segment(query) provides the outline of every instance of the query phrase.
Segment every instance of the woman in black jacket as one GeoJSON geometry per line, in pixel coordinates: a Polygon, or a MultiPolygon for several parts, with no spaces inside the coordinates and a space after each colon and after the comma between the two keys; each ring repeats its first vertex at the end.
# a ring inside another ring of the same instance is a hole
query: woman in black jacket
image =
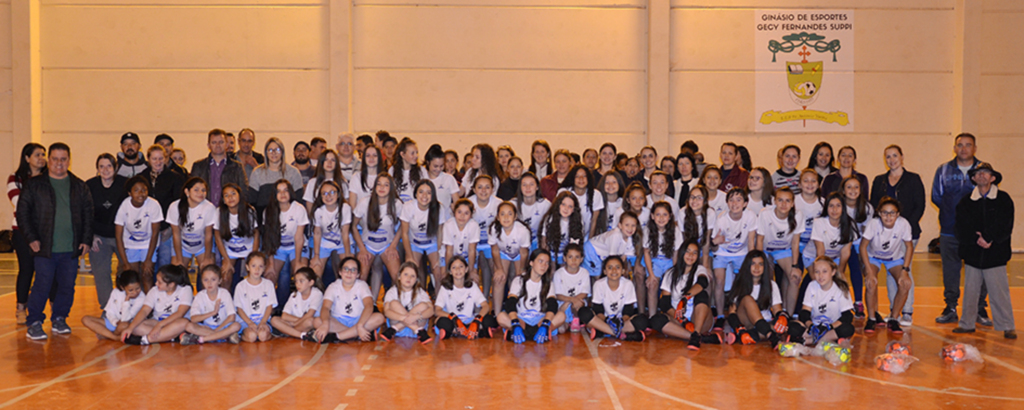
{"type": "Polygon", "coordinates": [[[114,229],[114,221],[120,205],[127,196],[126,184],[127,178],[116,174],[116,167],[117,161],[114,156],[108,153],[103,153],[96,159],[97,176],[86,181],[94,202],[93,237],[89,257],[94,278],[97,296],[101,308],[105,307],[113,287],[112,276],[112,256],[117,250],[114,229]]]}
{"type": "MultiPolygon", "coordinates": [[[[150,183],[152,188],[150,194],[160,205],[165,216],[171,203],[181,198],[184,183],[187,177],[168,165],[171,161],[167,152],[159,145],[153,145],[147,151],[147,158],[149,158],[149,169],[141,175],[150,183]]],[[[157,252],[157,260],[156,269],[171,263],[173,248],[173,240],[170,225],[165,221],[160,224],[160,237],[157,252]]]]}
{"type": "MultiPolygon", "coordinates": [[[[886,196],[894,198],[900,203],[900,215],[908,221],[911,227],[913,243],[916,247],[921,233],[920,222],[926,206],[926,196],[922,180],[918,174],[903,169],[903,155],[901,147],[897,145],[890,145],[884,149],[885,162],[890,171],[875,177],[872,183],[870,193],[870,204],[877,210],[881,199],[886,196]]],[[[900,325],[906,327],[911,325],[912,321],[914,294],[913,278],[911,274],[911,289],[903,309],[903,314],[900,318],[900,325]]],[[[891,275],[887,275],[887,286],[890,303],[894,300],[897,288],[895,280],[891,275]]],[[[906,251],[913,252],[913,248],[906,251]]]]}

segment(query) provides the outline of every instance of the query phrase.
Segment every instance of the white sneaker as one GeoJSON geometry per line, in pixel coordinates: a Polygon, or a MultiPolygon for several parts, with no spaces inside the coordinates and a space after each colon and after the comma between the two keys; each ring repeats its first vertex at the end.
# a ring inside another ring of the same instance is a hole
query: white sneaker
{"type": "Polygon", "coordinates": [[[912,314],[904,313],[899,320],[899,323],[901,327],[906,328],[910,328],[912,325],[912,314]]]}

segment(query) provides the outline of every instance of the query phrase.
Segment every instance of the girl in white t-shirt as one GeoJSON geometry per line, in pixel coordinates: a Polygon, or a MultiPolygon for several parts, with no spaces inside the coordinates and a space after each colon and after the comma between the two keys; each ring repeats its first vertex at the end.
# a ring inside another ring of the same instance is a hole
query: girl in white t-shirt
{"type": "Polygon", "coordinates": [[[645,228],[650,218],[650,209],[647,200],[646,191],[643,186],[638,182],[633,182],[626,187],[623,200],[620,206],[612,212],[610,220],[611,227],[617,226],[619,217],[626,211],[631,211],[637,215],[639,219],[639,225],[641,229],[645,228]]]}
{"type": "Polygon", "coordinates": [[[755,248],[766,253],[771,259],[769,263],[771,267],[777,266],[783,272],[785,280],[781,281],[784,301],[784,311],[789,312],[795,311],[800,286],[803,274],[797,259],[793,255],[799,255],[799,247],[800,235],[804,230],[803,226],[804,218],[794,207],[795,195],[788,187],[783,187],[775,191],[775,204],[766,208],[758,216],[757,238],[755,248]]]}
{"type": "Polygon", "coordinates": [[[332,181],[341,189],[338,193],[338,201],[346,204],[348,197],[348,181],[345,180],[344,174],[339,165],[338,154],[333,150],[328,148],[323,151],[320,156],[321,157],[316,166],[316,171],[313,178],[311,178],[304,188],[302,199],[306,205],[307,213],[312,214],[315,210],[313,204],[319,195],[322,184],[328,181],[332,181]]]}
{"type": "Polygon", "coordinates": [[[342,257],[350,255],[351,246],[349,242],[351,221],[351,207],[345,202],[340,199],[341,187],[331,179],[321,183],[319,193],[313,203],[313,210],[311,217],[313,232],[312,256],[310,262],[310,266],[319,277],[323,277],[324,271],[328,258],[335,262],[334,266],[342,257]]]}
{"type": "MultiPolygon", "coordinates": [[[[727,195],[729,211],[719,214],[714,230],[713,244],[719,246],[713,258],[714,286],[715,290],[714,295],[716,306],[725,306],[725,293],[731,290],[734,279],[734,274],[741,266],[749,250],[754,249],[756,238],[757,219],[753,213],[745,210],[748,200],[745,189],[741,188],[732,188],[727,195]]],[[[718,320],[716,320],[716,330],[723,325],[724,312],[720,310],[718,320]]]]}
{"type": "MultiPolygon", "coordinates": [[[[723,340],[720,333],[709,333],[712,327],[710,300],[707,290],[710,277],[706,268],[700,264],[700,246],[692,239],[685,242],[680,248],[676,259],[681,261],[672,267],[670,273],[662,278],[660,290],[661,294],[658,304],[658,313],[650,318],[650,327],[667,336],[688,340],[688,350],[699,350],[702,342],[713,344],[721,344],[723,340]]],[[[731,344],[732,340],[726,340],[731,344]]],[[[733,335],[729,333],[724,336],[733,335]]]]}
{"type": "Polygon", "coordinates": [[[540,181],[534,174],[527,172],[521,176],[520,180],[519,189],[515,202],[517,207],[520,220],[529,227],[531,234],[531,243],[530,250],[531,252],[540,246],[539,237],[540,233],[541,221],[551,207],[551,202],[542,196],[539,191],[540,181]]]}
{"type": "MultiPolygon", "coordinates": [[[[584,266],[593,276],[597,276],[605,258],[609,256],[620,256],[628,263],[627,270],[632,270],[637,266],[637,256],[642,250],[642,235],[638,227],[639,223],[637,215],[628,211],[619,218],[618,227],[588,240],[584,244],[584,266]]],[[[639,280],[641,278],[633,278],[639,280]]]]}
{"type": "Polygon", "coordinates": [[[398,281],[386,292],[384,302],[384,314],[387,319],[386,323],[387,327],[379,336],[387,342],[395,337],[416,337],[422,345],[428,343],[433,339],[429,334],[427,327],[434,311],[430,298],[420,282],[417,265],[412,262],[406,262],[401,265],[398,281]]]}
{"type": "Polygon", "coordinates": [[[545,249],[551,252],[552,257],[557,266],[562,266],[565,247],[570,243],[583,244],[584,238],[582,217],[576,196],[569,191],[558,193],[551,207],[541,220],[540,249],[545,249]]]}
{"type": "Polygon", "coordinates": [[[761,210],[773,205],[774,192],[775,190],[771,176],[767,169],[762,167],[756,167],[750,171],[747,183],[747,188],[749,200],[747,210],[751,211],[756,216],[760,215],[761,210]]]}
{"type": "Polygon", "coordinates": [[[868,319],[865,328],[865,333],[873,333],[875,325],[887,324],[890,332],[897,334],[904,333],[898,321],[912,287],[909,270],[913,259],[913,243],[911,227],[908,221],[900,215],[900,203],[895,199],[887,196],[880,199],[877,217],[868,222],[861,241],[861,260],[868,262],[864,268],[866,312],[868,319]],[[897,284],[897,291],[892,301],[889,318],[882,320],[878,312],[877,277],[883,266],[887,269],[887,274],[892,275],[897,284]]]}
{"type": "Polygon", "coordinates": [[[638,276],[634,281],[637,288],[642,290],[638,292],[639,307],[641,311],[647,310],[653,315],[657,308],[659,286],[665,273],[671,269],[677,262],[678,250],[683,242],[682,232],[677,225],[673,210],[675,202],[659,201],[652,206],[652,221],[643,232],[643,268],[636,271],[638,276]]]}
{"type": "Polygon", "coordinates": [[[582,267],[584,250],[580,244],[569,244],[566,248],[564,257],[565,265],[555,271],[552,284],[555,297],[559,304],[559,309],[565,316],[565,321],[572,332],[579,332],[582,326],[579,320],[578,311],[587,305],[591,290],[591,277],[590,272],[582,267]]]}
{"type": "MultiPolygon", "coordinates": [[[[847,212],[856,228],[857,235],[863,235],[867,225],[873,218],[874,210],[866,197],[861,189],[861,183],[859,179],[852,175],[843,179],[840,184],[840,191],[843,195],[847,212]]],[[[864,317],[865,310],[862,302],[863,280],[863,264],[860,258],[861,253],[859,241],[855,241],[852,246],[852,253],[853,257],[849,260],[850,282],[854,298],[855,318],[864,317]]]]}
{"type": "Polygon", "coordinates": [[[115,236],[117,247],[118,271],[133,270],[140,272],[142,276],[142,283],[144,291],[148,291],[153,284],[154,266],[156,259],[155,251],[159,241],[160,223],[164,220],[162,210],[158,202],[149,196],[150,184],[144,177],[138,175],[128,180],[126,184],[129,195],[120,205],[115,218],[115,236]]]}
{"type": "Polygon", "coordinates": [[[454,256],[447,261],[449,275],[444,278],[438,291],[434,309],[437,319],[435,323],[435,332],[438,338],[443,340],[455,336],[463,337],[472,340],[480,336],[489,335],[489,329],[497,326],[493,314],[490,314],[490,305],[478,286],[467,275],[469,268],[467,261],[461,256],[454,256]],[[483,325],[488,322],[488,326],[483,325]]]}
{"type": "Polygon", "coordinates": [[[82,324],[94,332],[98,337],[113,340],[119,340],[121,334],[130,324],[132,320],[142,308],[146,295],[142,290],[140,274],[132,269],[118,274],[116,282],[117,288],[112,291],[101,317],[85,315],[82,319],[82,324]]]}
{"type": "Polygon", "coordinates": [[[841,272],[835,262],[829,257],[819,256],[810,266],[813,281],[808,284],[802,304],[803,306],[797,321],[793,321],[789,332],[791,341],[811,345],[827,342],[842,342],[852,337],[855,331],[852,323],[854,318],[853,307],[848,283],[843,279],[841,272]]]}
{"type": "Polygon", "coordinates": [[[516,206],[512,202],[504,201],[497,207],[498,215],[489,227],[488,244],[491,248],[491,253],[494,258],[494,266],[493,277],[483,276],[484,293],[492,295],[495,307],[501,305],[503,299],[508,278],[518,276],[522,272],[527,258],[528,258],[531,240],[529,228],[519,219],[516,206]]]}
{"type": "Polygon", "coordinates": [[[525,272],[512,280],[508,297],[503,304],[503,310],[497,314],[496,320],[501,327],[505,329],[505,340],[520,344],[530,339],[539,344],[543,344],[556,334],[558,328],[564,323],[565,317],[558,309],[558,305],[551,286],[553,266],[550,253],[542,248],[530,253],[529,267],[525,272]]]}
{"type": "Polygon", "coordinates": [[[215,264],[205,265],[199,274],[204,290],[195,295],[190,311],[190,320],[185,329],[186,333],[181,335],[180,341],[181,345],[200,344],[216,341],[225,340],[233,344],[239,343],[240,339],[239,334],[240,326],[236,319],[236,313],[231,294],[228,290],[221,287],[221,272],[215,264]]]}
{"type": "Polygon", "coordinates": [[[593,188],[594,185],[592,181],[593,175],[591,170],[582,165],[577,165],[570,170],[565,179],[559,192],[565,191],[572,192],[576,197],[579,202],[583,225],[583,232],[586,238],[590,238],[594,236],[594,228],[597,223],[597,218],[599,213],[604,207],[603,196],[593,188]]]}
{"type": "Polygon", "coordinates": [[[361,280],[370,282],[373,294],[376,295],[381,287],[384,266],[392,277],[392,283],[397,281],[400,259],[399,249],[401,236],[396,234],[401,223],[399,217],[403,204],[397,197],[393,179],[388,173],[382,172],[377,176],[373,194],[362,199],[353,210],[352,225],[360,227],[352,235],[359,250],[358,255],[362,271],[360,275],[361,280]]]}
{"type": "Polygon", "coordinates": [[[684,241],[692,240],[699,244],[701,249],[701,264],[710,271],[711,267],[710,245],[712,241],[714,228],[717,222],[717,213],[709,207],[707,201],[709,190],[702,185],[697,185],[688,192],[687,206],[680,210],[679,228],[682,232],[684,241]]]}
{"type": "MultiPolygon", "coordinates": [[[[799,254],[803,254],[806,247],[810,241],[814,218],[815,219],[823,214],[823,199],[819,194],[819,174],[812,168],[808,168],[801,171],[799,180],[800,188],[800,193],[794,200],[796,210],[804,217],[804,229],[800,234],[799,254]]],[[[800,261],[802,268],[808,268],[803,264],[802,257],[800,261]]]]}
{"type": "Polygon", "coordinates": [[[376,183],[376,179],[383,167],[379,166],[380,162],[383,157],[381,149],[375,145],[371,145],[366,147],[362,156],[361,167],[359,171],[354,174],[349,184],[349,196],[347,199],[350,205],[354,209],[363,199],[368,198],[374,193],[376,183]]]}
{"type": "Polygon", "coordinates": [[[832,192],[825,201],[824,214],[814,220],[810,242],[801,255],[805,266],[809,270],[812,262],[819,256],[826,256],[832,259],[842,272],[845,268],[849,259],[856,256],[852,254],[852,244],[858,239],[859,235],[845,208],[844,201],[840,192],[832,192]]]}
{"type": "Polygon", "coordinates": [[[715,213],[720,215],[723,212],[728,211],[727,201],[727,197],[725,192],[720,191],[722,177],[721,171],[715,164],[708,164],[701,173],[700,184],[706,187],[708,191],[707,199],[708,205],[715,213]]]}
{"type": "Polygon", "coordinates": [[[617,225],[614,222],[616,210],[621,208],[626,187],[620,173],[616,172],[608,172],[602,176],[597,185],[604,207],[597,214],[596,223],[593,230],[594,234],[598,235],[612,229],[617,225]]]}
{"type": "Polygon", "coordinates": [[[319,315],[314,320],[315,329],[302,336],[304,340],[326,343],[358,339],[365,342],[374,341],[376,337],[375,332],[386,320],[381,313],[374,312],[374,298],[367,283],[359,279],[361,269],[359,260],[354,257],[346,257],[340,263],[341,278],[330,285],[325,293],[319,315]]]}
{"type": "Polygon", "coordinates": [[[266,265],[266,271],[263,276],[272,283],[278,283],[277,295],[279,299],[286,299],[289,293],[291,277],[298,268],[307,265],[306,261],[300,251],[304,245],[305,237],[304,233],[309,220],[305,207],[291,199],[294,191],[290,183],[283,179],[275,182],[276,200],[270,202],[264,212],[264,228],[261,242],[264,252],[268,258],[266,265]],[[286,264],[290,265],[290,269],[285,269],[286,264]]]}
{"type": "MultiPolygon", "coordinates": [[[[456,201],[453,206],[453,217],[444,223],[442,230],[442,243],[443,247],[442,258],[442,266],[447,265],[446,260],[456,256],[460,256],[467,260],[470,278],[475,282],[479,283],[479,278],[476,267],[477,248],[480,232],[473,218],[474,204],[467,199],[463,198],[456,201]]],[[[440,276],[445,277],[444,270],[440,276]]]]}
{"type": "MultiPolygon", "coordinates": [[[[482,175],[474,180],[472,190],[474,194],[467,199],[474,205],[473,217],[480,231],[480,237],[477,249],[478,253],[477,260],[479,273],[481,278],[488,278],[493,272],[493,259],[492,250],[488,242],[488,231],[497,215],[497,208],[501,201],[494,195],[495,187],[492,178],[482,175]]],[[[488,280],[484,280],[485,285],[488,280]]]]}
{"type": "Polygon", "coordinates": [[[296,291],[291,294],[284,307],[280,316],[275,316],[270,319],[270,323],[273,329],[288,336],[302,339],[303,335],[314,329],[313,322],[315,316],[319,314],[323,298],[323,293],[319,287],[319,278],[311,268],[303,267],[296,272],[295,281],[296,291]]]}
{"type": "Polygon", "coordinates": [[[177,337],[182,333],[189,322],[188,315],[193,299],[193,291],[185,268],[178,265],[168,264],[157,270],[155,286],[147,294],[142,307],[132,320],[130,325],[119,334],[119,339],[128,344],[145,345],[169,341],[177,337]]]}
{"type": "Polygon", "coordinates": [[[167,210],[166,221],[171,225],[173,240],[172,263],[184,266],[191,266],[192,258],[196,260],[197,266],[202,267],[215,262],[213,251],[213,228],[217,215],[216,207],[206,199],[208,187],[206,181],[197,177],[192,177],[185,184],[180,199],[171,203],[167,210]]]}
{"type": "Polygon", "coordinates": [[[730,313],[727,320],[735,333],[738,340],[745,344],[753,344],[766,338],[771,342],[774,349],[780,339],[779,335],[785,335],[788,330],[788,315],[783,311],[781,294],[771,272],[768,271],[768,259],[765,253],[759,250],[752,250],[746,256],[731,290],[727,296],[727,306],[730,313]]]}
{"type": "MultiPolygon", "coordinates": [[[[265,341],[270,339],[272,330],[269,324],[271,313],[278,305],[278,301],[273,282],[263,278],[266,267],[266,258],[261,252],[253,252],[246,259],[247,277],[236,286],[234,294],[234,304],[237,310],[242,340],[248,342],[265,341]]],[[[285,291],[288,291],[289,286],[285,285],[285,291]]]]}
{"type": "Polygon", "coordinates": [[[581,308],[579,312],[580,323],[585,325],[592,341],[599,336],[621,338],[630,341],[644,341],[646,336],[644,331],[648,328],[648,319],[647,315],[640,313],[636,306],[637,299],[635,289],[631,281],[622,279],[623,275],[629,268],[620,256],[610,256],[604,260],[601,269],[601,278],[594,283],[592,289],[592,303],[590,307],[581,308]]]}
{"type": "Polygon", "coordinates": [[[395,148],[393,160],[389,172],[394,179],[395,189],[401,202],[409,202],[414,200],[414,190],[421,178],[425,177],[426,171],[419,165],[417,144],[411,139],[405,136],[395,148]]]}
{"type": "Polygon", "coordinates": [[[437,195],[437,199],[443,208],[450,211],[454,202],[459,199],[460,189],[458,182],[451,174],[444,172],[445,162],[445,154],[440,145],[434,144],[429,147],[425,155],[424,164],[427,171],[426,178],[430,180],[433,184],[437,195]]]}
{"type": "Polygon", "coordinates": [[[402,239],[406,254],[406,260],[411,261],[420,267],[420,283],[426,283],[427,267],[432,274],[434,283],[439,284],[442,277],[442,268],[439,249],[441,243],[442,227],[449,217],[449,208],[442,206],[438,200],[438,196],[434,185],[429,179],[421,179],[414,187],[414,197],[411,201],[404,203],[400,214],[402,239]],[[427,259],[427,265],[421,262],[425,254],[427,259]]]}
{"type": "Polygon", "coordinates": [[[230,289],[234,289],[244,276],[245,258],[252,252],[259,249],[259,242],[260,238],[255,208],[248,204],[246,197],[241,188],[232,183],[227,183],[222,189],[221,204],[218,210],[218,217],[214,222],[214,236],[222,261],[221,267],[222,281],[230,289]]]}

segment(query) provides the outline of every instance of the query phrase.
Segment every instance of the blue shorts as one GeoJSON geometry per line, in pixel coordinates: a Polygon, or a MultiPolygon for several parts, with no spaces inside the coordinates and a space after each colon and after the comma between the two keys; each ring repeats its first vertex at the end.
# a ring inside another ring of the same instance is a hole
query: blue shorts
{"type": "Polygon", "coordinates": [[[116,325],[112,323],[104,316],[104,320],[105,326],[109,331],[114,332],[116,328],[116,325]]]}
{"type": "Polygon", "coordinates": [[[347,328],[353,328],[358,324],[359,316],[354,317],[340,316],[342,317],[336,316],[331,316],[341,324],[347,328]]]}
{"type": "Polygon", "coordinates": [[[884,265],[887,270],[895,267],[904,265],[904,258],[892,259],[887,260],[870,257],[869,260],[870,264],[880,268],[884,265]]]}
{"type": "MultiPolygon", "coordinates": [[[[564,313],[565,315],[565,323],[569,324],[570,323],[574,320],[575,317],[571,303],[568,308],[567,307],[564,313]]],[[[567,302],[562,302],[565,303],[569,303],[567,302]]]]}
{"type": "Polygon", "coordinates": [[[327,248],[321,246],[319,253],[320,258],[329,258],[332,252],[344,253],[344,248],[339,248],[335,249],[327,248]]]}
{"type": "MultiPolygon", "coordinates": [[[[417,334],[412,331],[412,329],[407,326],[402,329],[396,332],[394,336],[399,337],[416,338],[417,334]]],[[[391,327],[391,320],[386,318],[386,326],[391,327]]],[[[352,326],[347,326],[350,327],[352,326]]]]}
{"type": "Polygon", "coordinates": [[[649,272],[658,278],[661,279],[665,273],[673,267],[672,259],[661,256],[657,256],[651,261],[652,265],[653,272],[649,272]]]}
{"type": "MultiPolygon", "coordinates": [[[[239,334],[248,327],[247,323],[243,320],[237,320],[241,326],[239,330],[239,334]]],[[[260,316],[255,319],[254,319],[250,317],[250,321],[251,320],[255,323],[262,319],[262,316],[260,316]]],[[[267,326],[271,326],[269,319],[266,323],[267,326]]],[[[203,324],[205,325],[205,321],[203,324]]]]}
{"type": "Polygon", "coordinates": [[[280,248],[279,246],[273,258],[282,261],[291,261],[296,259],[296,250],[293,246],[291,249],[280,248]]]}
{"type": "Polygon", "coordinates": [[[777,264],[779,260],[792,257],[792,250],[788,248],[784,249],[775,249],[777,250],[770,249],[766,249],[765,252],[772,260],[773,262],[777,264]]]}
{"type": "Polygon", "coordinates": [[[740,268],[746,256],[715,256],[713,259],[713,269],[725,269],[725,274],[724,291],[730,291],[733,283],[735,274],[740,268]]]}
{"type": "MultiPolygon", "coordinates": [[[[129,263],[136,263],[143,262],[148,251],[148,249],[125,249],[126,255],[129,263]]],[[[155,263],[157,262],[157,252],[154,251],[152,257],[152,262],[155,263]]]]}
{"type": "Polygon", "coordinates": [[[516,253],[514,257],[514,258],[509,257],[508,255],[503,252],[500,253],[500,258],[505,261],[518,261],[522,258],[520,253],[516,253]]]}
{"type": "Polygon", "coordinates": [[[414,253],[419,254],[424,253],[429,254],[438,253],[438,245],[436,241],[430,241],[426,244],[418,242],[417,240],[410,240],[410,248],[414,253]]]}
{"type": "Polygon", "coordinates": [[[483,254],[482,257],[488,259],[492,259],[492,253],[491,248],[486,242],[482,242],[478,244],[477,249],[478,252],[483,254]]]}
{"type": "MultiPolygon", "coordinates": [[[[183,249],[183,257],[185,260],[189,260],[202,254],[202,252],[198,253],[192,253],[188,251],[183,249]]],[[[172,245],[171,251],[172,257],[176,256],[178,256],[172,245]]]]}
{"type": "MultiPolygon", "coordinates": [[[[524,312],[517,312],[518,317],[524,325],[533,326],[539,326],[544,319],[546,314],[544,312],[532,311],[528,311],[524,312]]],[[[557,335],[557,328],[551,328],[550,330],[552,338],[557,335]]]]}
{"type": "Polygon", "coordinates": [[[530,247],[530,253],[531,253],[537,249],[539,248],[539,242],[538,238],[532,238],[531,244],[530,247]]]}

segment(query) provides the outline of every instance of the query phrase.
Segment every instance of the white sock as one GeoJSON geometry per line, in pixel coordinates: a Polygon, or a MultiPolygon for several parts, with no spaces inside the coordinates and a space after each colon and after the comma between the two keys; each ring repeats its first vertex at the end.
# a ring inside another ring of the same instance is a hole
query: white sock
{"type": "Polygon", "coordinates": [[[141,345],[149,345],[150,343],[148,339],[148,336],[142,336],[140,341],[141,345]]]}

